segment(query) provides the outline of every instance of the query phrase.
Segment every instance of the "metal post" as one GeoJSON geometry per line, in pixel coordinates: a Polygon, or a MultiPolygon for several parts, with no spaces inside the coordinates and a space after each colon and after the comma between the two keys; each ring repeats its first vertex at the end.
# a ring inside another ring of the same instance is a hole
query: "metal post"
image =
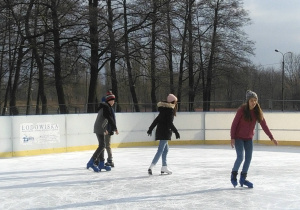
{"type": "Polygon", "coordinates": [[[281,93],[282,97],[281,96],[282,99],[282,112],[284,109],[284,57],[283,55],[282,68],[282,95],[281,93]]]}
{"type": "Polygon", "coordinates": [[[288,53],[292,53],[290,52],[283,53],[276,49],[275,48],[275,52],[279,52],[282,56],[283,57],[282,60],[282,89],[281,93],[282,103],[282,111],[284,111],[284,56],[288,53]]]}
{"type": "Polygon", "coordinates": [[[87,114],[88,106],[88,71],[86,71],[86,86],[85,90],[86,88],[85,93],[85,103],[86,101],[85,106],[85,110],[87,114]]]}

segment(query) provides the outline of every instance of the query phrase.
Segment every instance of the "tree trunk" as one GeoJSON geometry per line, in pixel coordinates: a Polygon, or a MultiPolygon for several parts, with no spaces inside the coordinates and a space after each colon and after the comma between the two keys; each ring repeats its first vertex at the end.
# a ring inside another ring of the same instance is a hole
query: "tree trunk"
{"type": "MultiPolygon", "coordinates": [[[[26,115],[29,115],[31,113],[32,103],[32,87],[33,79],[34,61],[34,55],[32,52],[31,59],[31,64],[30,68],[29,77],[27,93],[26,111],[26,115]]],[[[34,31],[34,35],[36,35],[37,31],[37,18],[39,11],[39,7],[38,7],[35,14],[34,31]]]]}
{"type": "Polygon", "coordinates": [[[29,115],[31,111],[32,102],[31,98],[32,100],[32,88],[33,72],[33,66],[34,64],[33,55],[32,53],[31,63],[29,77],[28,88],[27,92],[28,92],[27,96],[26,111],[26,115],[29,115]]]}
{"type": "Polygon", "coordinates": [[[170,5],[170,1],[167,1],[167,21],[168,39],[168,62],[169,68],[170,86],[170,93],[175,93],[174,80],[173,62],[173,58],[172,41],[171,26],[170,9],[171,11],[170,5]]]}
{"type": "Polygon", "coordinates": [[[188,44],[189,48],[188,49],[188,57],[189,61],[188,63],[189,81],[189,111],[194,111],[194,100],[195,96],[194,85],[194,68],[193,49],[193,34],[192,15],[192,9],[194,1],[195,0],[189,0],[188,19],[187,18],[188,26],[188,33],[189,31],[188,38],[188,44]]]}
{"type": "MultiPolygon", "coordinates": [[[[2,41],[0,45],[2,47],[1,51],[0,66],[0,87],[2,87],[2,83],[3,83],[2,79],[2,75],[4,75],[5,74],[3,68],[4,70],[4,55],[5,47],[6,33],[3,33],[4,36],[2,37],[2,41]]],[[[0,88],[0,97],[2,100],[2,88],[0,88]]],[[[2,109],[1,105],[3,104],[1,102],[0,104],[0,110],[2,109]]]]}
{"type": "Polygon", "coordinates": [[[151,64],[150,68],[151,74],[151,92],[152,110],[153,112],[157,111],[157,107],[156,90],[156,53],[155,54],[156,48],[156,19],[157,7],[156,0],[153,0],[153,13],[151,37],[151,45],[150,54],[151,64]]]}
{"type": "MultiPolygon", "coordinates": [[[[108,12],[108,27],[110,42],[110,52],[111,50],[110,65],[111,75],[112,91],[113,93],[116,97],[116,101],[118,101],[118,83],[116,73],[116,63],[117,53],[116,49],[117,47],[115,37],[113,30],[113,11],[111,5],[111,0],[107,0],[108,12]]],[[[121,111],[121,108],[119,104],[117,103],[116,111],[119,112],[121,111]]]]}
{"type": "Polygon", "coordinates": [[[128,33],[128,26],[127,13],[127,9],[126,0],[123,1],[124,11],[124,27],[125,35],[124,33],[125,51],[125,57],[127,66],[128,76],[129,85],[130,91],[134,105],[135,110],[136,112],[140,112],[138,101],[135,89],[135,85],[132,73],[132,67],[130,61],[130,55],[128,43],[129,42],[128,33]]]}
{"type": "Polygon", "coordinates": [[[212,75],[213,67],[213,62],[215,50],[216,42],[216,38],[218,22],[218,11],[219,1],[217,1],[217,5],[216,3],[214,18],[213,31],[211,42],[211,51],[209,59],[208,67],[207,72],[206,84],[203,89],[203,111],[210,111],[210,107],[211,93],[212,80],[213,74],[212,75]]]}
{"type": "MultiPolygon", "coordinates": [[[[188,26],[187,19],[185,19],[183,36],[182,37],[182,41],[180,57],[179,68],[178,86],[177,94],[178,100],[178,111],[182,110],[181,109],[181,104],[180,102],[182,101],[181,98],[183,82],[183,71],[185,58],[186,42],[187,32],[188,26]]],[[[184,17],[186,17],[188,13],[188,4],[186,4],[186,8],[185,11],[186,13],[184,17]]]]}
{"type": "Polygon", "coordinates": [[[42,114],[47,114],[47,100],[44,89],[44,76],[43,72],[44,68],[43,69],[43,64],[37,50],[36,38],[30,38],[32,37],[29,30],[29,19],[32,9],[34,1],[35,0],[31,0],[25,17],[25,26],[26,36],[28,37],[28,41],[33,51],[39,73],[38,93],[39,94],[38,98],[40,98],[42,102],[42,114]]]}
{"type": "MultiPolygon", "coordinates": [[[[11,19],[11,15],[9,10],[6,18],[7,24],[8,25],[6,29],[8,30],[8,46],[9,52],[8,57],[9,69],[8,67],[9,74],[8,81],[5,94],[4,103],[2,111],[2,115],[4,116],[5,115],[7,111],[7,107],[8,101],[12,87],[12,80],[13,72],[13,68],[11,68],[11,51],[12,53],[11,46],[11,31],[10,27],[11,25],[10,23],[11,19]]],[[[2,76],[1,74],[0,76],[2,76]]]]}
{"type": "Polygon", "coordinates": [[[7,110],[8,97],[9,97],[11,91],[12,77],[12,71],[10,68],[8,82],[6,89],[5,95],[4,104],[2,111],[2,115],[4,116],[6,114],[7,110]]]}
{"type": "Polygon", "coordinates": [[[25,40],[22,38],[20,39],[22,39],[20,43],[19,50],[18,48],[18,53],[17,64],[15,69],[14,82],[12,88],[10,100],[10,114],[13,115],[18,115],[19,113],[18,109],[16,105],[16,97],[18,85],[19,83],[20,73],[22,61],[24,55],[23,48],[25,40]]]}
{"type": "Polygon", "coordinates": [[[91,52],[90,75],[90,81],[88,97],[87,112],[90,113],[94,113],[96,109],[95,108],[97,104],[95,104],[96,100],[96,93],[98,74],[99,71],[98,66],[99,59],[98,54],[98,49],[99,45],[97,25],[98,8],[98,1],[90,0],[89,1],[89,17],[90,37],[91,52]]]}
{"type": "Polygon", "coordinates": [[[58,100],[59,106],[59,110],[61,114],[66,114],[68,113],[68,109],[66,104],[63,86],[63,83],[61,73],[61,51],[60,40],[59,23],[57,11],[56,0],[51,0],[51,6],[52,12],[51,10],[52,15],[53,27],[54,49],[53,47],[54,53],[54,61],[55,81],[56,87],[58,100]]]}

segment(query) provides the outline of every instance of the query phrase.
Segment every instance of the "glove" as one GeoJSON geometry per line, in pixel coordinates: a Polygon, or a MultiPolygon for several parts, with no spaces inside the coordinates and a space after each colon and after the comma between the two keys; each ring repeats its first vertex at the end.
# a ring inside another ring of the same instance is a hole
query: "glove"
{"type": "Polygon", "coordinates": [[[180,139],[180,133],[179,135],[178,131],[175,132],[176,139],[180,139]]]}
{"type": "Polygon", "coordinates": [[[150,130],[147,131],[148,136],[152,136],[152,131],[150,130]]]}

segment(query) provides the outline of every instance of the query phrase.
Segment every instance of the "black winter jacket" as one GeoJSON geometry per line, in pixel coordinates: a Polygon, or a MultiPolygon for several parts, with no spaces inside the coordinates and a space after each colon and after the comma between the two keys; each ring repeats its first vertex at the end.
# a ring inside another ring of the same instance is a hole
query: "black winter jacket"
{"type": "Polygon", "coordinates": [[[155,126],[157,126],[155,137],[155,140],[171,140],[172,132],[176,133],[178,132],[176,128],[173,123],[174,117],[174,112],[175,104],[164,102],[158,102],[158,105],[157,103],[159,113],[149,128],[149,130],[151,133],[155,126]]]}
{"type": "Polygon", "coordinates": [[[112,132],[113,131],[117,130],[116,124],[113,111],[111,106],[107,102],[103,102],[102,104],[101,102],[98,108],[98,114],[96,120],[94,124],[94,133],[101,134],[103,134],[107,129],[107,125],[108,123],[111,127],[112,132]]]}

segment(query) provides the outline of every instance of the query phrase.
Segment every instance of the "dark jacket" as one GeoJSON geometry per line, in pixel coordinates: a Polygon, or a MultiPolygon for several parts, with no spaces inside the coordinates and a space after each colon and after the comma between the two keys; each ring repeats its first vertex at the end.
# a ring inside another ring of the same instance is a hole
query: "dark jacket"
{"type": "MultiPolygon", "coordinates": [[[[116,130],[113,130],[113,126],[109,123],[108,122],[107,127],[108,135],[114,135],[114,131],[116,130]]],[[[113,119],[116,125],[116,119],[115,115],[114,110],[111,106],[110,108],[111,110],[113,115],[113,119]]]]}
{"type": "Polygon", "coordinates": [[[174,117],[174,112],[175,104],[164,102],[160,102],[157,104],[159,113],[149,128],[148,132],[150,132],[150,134],[156,125],[157,127],[156,129],[155,140],[171,140],[172,132],[177,133],[179,132],[177,130],[173,123],[174,117]]]}
{"type": "Polygon", "coordinates": [[[117,130],[116,123],[114,118],[114,114],[112,108],[108,103],[104,102],[102,104],[101,102],[98,108],[98,114],[96,120],[94,124],[94,133],[101,134],[103,134],[107,129],[107,124],[110,124],[110,129],[113,131],[117,130]]]}

